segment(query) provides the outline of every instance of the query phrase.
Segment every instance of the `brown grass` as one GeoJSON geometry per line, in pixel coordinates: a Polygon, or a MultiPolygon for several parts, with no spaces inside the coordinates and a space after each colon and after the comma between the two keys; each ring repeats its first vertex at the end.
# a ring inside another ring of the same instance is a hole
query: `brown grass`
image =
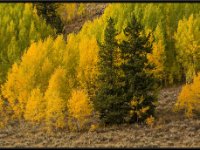
{"type": "Polygon", "coordinates": [[[177,96],[180,91],[181,87],[174,88],[170,88],[161,90],[159,97],[159,104],[156,111],[156,122],[154,126],[150,127],[143,125],[124,125],[101,128],[93,132],[88,132],[70,133],[67,131],[62,131],[52,134],[48,134],[42,129],[38,127],[33,127],[25,123],[18,126],[13,127],[9,126],[5,129],[0,131],[0,147],[82,147],[80,148],[89,147],[200,147],[200,119],[196,118],[185,118],[182,113],[176,113],[172,111],[173,106],[176,100],[177,96]]]}

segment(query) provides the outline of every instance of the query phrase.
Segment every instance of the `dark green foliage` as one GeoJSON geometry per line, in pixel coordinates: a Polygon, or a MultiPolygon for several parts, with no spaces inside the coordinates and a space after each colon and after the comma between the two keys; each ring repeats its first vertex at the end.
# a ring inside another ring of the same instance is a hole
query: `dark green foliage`
{"type": "Polygon", "coordinates": [[[122,58],[124,63],[121,66],[124,72],[125,76],[125,88],[124,88],[126,95],[126,101],[130,102],[133,100],[139,102],[136,106],[132,108],[134,113],[131,118],[129,122],[143,121],[148,117],[154,113],[154,108],[155,108],[153,104],[155,102],[156,98],[154,94],[156,80],[151,73],[148,73],[149,70],[153,68],[153,66],[152,65],[148,63],[147,54],[151,52],[152,50],[152,46],[150,42],[149,41],[149,36],[146,37],[143,33],[144,30],[140,23],[138,23],[135,17],[133,17],[132,22],[128,24],[124,31],[125,36],[126,34],[127,40],[122,41],[120,45],[121,52],[122,54],[122,58]],[[147,107],[149,107],[148,111],[147,112],[142,114],[142,117],[139,118],[137,115],[137,111],[147,107]],[[139,100],[141,100],[140,104],[139,100]]]}
{"type": "Polygon", "coordinates": [[[102,122],[108,124],[118,123],[122,123],[124,120],[124,116],[127,112],[124,105],[124,95],[123,88],[120,86],[123,86],[123,82],[120,81],[120,77],[121,78],[118,74],[120,68],[115,64],[118,44],[115,38],[117,34],[117,32],[114,26],[114,21],[111,17],[108,21],[108,23],[104,33],[104,42],[103,44],[99,44],[100,48],[99,53],[99,69],[100,73],[99,78],[99,85],[96,98],[94,102],[94,105],[97,111],[99,111],[102,122]]]}
{"type": "Polygon", "coordinates": [[[128,24],[124,30],[124,34],[127,38],[118,45],[116,40],[117,32],[114,27],[114,21],[110,18],[104,34],[104,44],[99,44],[100,48],[99,55],[99,69],[100,73],[99,78],[99,89],[94,103],[97,111],[99,111],[102,122],[108,124],[116,124],[128,122],[132,123],[135,122],[145,121],[145,119],[151,116],[154,116],[154,111],[155,107],[154,102],[156,102],[155,90],[156,88],[156,80],[153,75],[150,71],[154,66],[148,63],[147,54],[152,52],[152,46],[149,40],[150,35],[145,37],[143,27],[136,20],[133,16],[132,22],[128,24]],[[136,101],[136,105],[131,105],[132,101],[136,101]],[[148,111],[143,112],[146,108],[148,111]],[[128,113],[132,111],[131,115],[128,113]],[[120,55],[120,60],[119,57],[118,52],[120,55]],[[120,61],[121,63],[117,62],[120,61]]]}
{"type": "Polygon", "coordinates": [[[49,24],[58,31],[56,32],[58,33],[62,33],[63,29],[63,24],[60,18],[57,14],[57,11],[56,11],[58,7],[58,4],[56,3],[36,3],[34,4],[36,7],[38,15],[43,17],[46,21],[49,24]]]}

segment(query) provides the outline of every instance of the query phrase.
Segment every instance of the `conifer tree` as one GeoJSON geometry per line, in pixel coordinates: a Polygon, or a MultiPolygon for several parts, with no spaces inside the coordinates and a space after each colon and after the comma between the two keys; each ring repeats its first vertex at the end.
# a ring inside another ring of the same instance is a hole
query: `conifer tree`
{"type": "Polygon", "coordinates": [[[116,62],[116,55],[118,47],[118,46],[117,42],[115,38],[117,34],[114,21],[111,17],[107,23],[108,23],[104,33],[104,42],[103,44],[99,44],[100,48],[99,53],[99,77],[98,82],[99,80],[98,90],[94,104],[95,109],[100,112],[100,118],[104,124],[122,123],[124,120],[124,116],[126,113],[125,109],[123,108],[124,104],[123,93],[123,88],[121,88],[122,84],[124,84],[120,82],[120,76],[118,76],[118,73],[120,68],[116,65],[115,60],[116,62]]]}
{"type": "Polygon", "coordinates": [[[154,113],[154,109],[155,107],[153,103],[155,100],[154,90],[155,86],[155,80],[152,73],[149,73],[149,69],[153,69],[153,66],[148,63],[147,54],[149,54],[152,50],[152,46],[149,40],[150,35],[146,37],[144,34],[144,30],[142,26],[139,22],[138,23],[136,19],[133,15],[132,21],[127,26],[124,30],[124,34],[125,34],[127,38],[120,44],[121,53],[123,61],[123,63],[121,66],[124,72],[125,76],[125,84],[124,91],[126,95],[126,101],[130,102],[131,109],[130,112],[130,122],[143,121],[148,117],[154,113]]]}
{"type": "Polygon", "coordinates": [[[60,18],[57,14],[57,12],[58,4],[50,3],[36,3],[35,6],[36,6],[38,15],[43,17],[46,21],[49,24],[58,31],[56,32],[58,33],[62,33],[63,25],[63,24],[60,18]]]}

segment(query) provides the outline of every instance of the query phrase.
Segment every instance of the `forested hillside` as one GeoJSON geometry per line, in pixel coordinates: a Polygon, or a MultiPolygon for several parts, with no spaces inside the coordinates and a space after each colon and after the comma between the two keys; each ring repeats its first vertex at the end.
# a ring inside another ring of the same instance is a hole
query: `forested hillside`
{"type": "Polygon", "coordinates": [[[152,128],[161,117],[156,113],[159,106],[162,89],[168,87],[184,85],[171,107],[174,113],[185,112],[182,116],[191,118],[199,115],[200,65],[200,4],[196,3],[108,3],[104,4],[74,3],[1,3],[0,8],[0,86],[0,128],[5,128],[10,125],[21,125],[25,124],[38,125],[49,133],[61,131],[95,131],[99,128],[123,124],[131,124],[146,125],[152,128]]]}

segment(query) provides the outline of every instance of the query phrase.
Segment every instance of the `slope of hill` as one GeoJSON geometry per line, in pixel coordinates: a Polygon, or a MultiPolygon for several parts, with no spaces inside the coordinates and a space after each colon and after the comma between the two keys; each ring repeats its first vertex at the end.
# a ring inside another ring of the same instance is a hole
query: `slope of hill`
{"type": "Polygon", "coordinates": [[[200,134],[196,134],[200,132],[200,121],[196,118],[184,118],[182,113],[177,113],[173,112],[173,106],[181,89],[181,87],[174,87],[161,90],[159,97],[159,103],[156,112],[157,119],[155,124],[151,127],[144,125],[124,125],[108,127],[104,128],[100,128],[93,132],[88,132],[70,133],[67,131],[57,132],[53,134],[48,134],[43,130],[35,125],[34,129],[26,124],[19,126],[15,126],[13,127],[9,126],[5,129],[0,131],[0,147],[187,147],[200,147],[200,134]]]}
{"type": "MultiPolygon", "coordinates": [[[[155,123],[151,127],[143,124],[138,125],[138,124],[127,125],[127,124],[117,126],[103,127],[98,128],[96,131],[90,132],[85,131],[83,132],[70,132],[67,130],[57,131],[54,133],[46,133],[46,130],[40,126],[34,124],[30,124],[21,122],[21,124],[10,124],[4,129],[0,129],[0,147],[82,147],[128,147],[126,148],[135,147],[200,147],[200,134],[198,134],[200,131],[200,121],[198,117],[188,118],[184,117],[183,112],[174,112],[173,107],[177,99],[177,97],[182,87],[178,85],[177,87],[165,88],[160,91],[159,96],[158,105],[156,109],[156,118],[155,123]]],[[[107,4],[101,3],[91,3],[86,5],[86,9],[87,15],[77,17],[65,24],[64,31],[65,36],[73,32],[78,33],[85,22],[89,20],[92,20],[97,17],[101,16],[107,4]]]]}
{"type": "Polygon", "coordinates": [[[68,23],[65,24],[64,29],[64,35],[66,36],[70,33],[75,32],[73,33],[78,33],[81,29],[81,28],[86,21],[95,19],[96,18],[102,15],[104,11],[104,10],[108,4],[106,3],[86,3],[85,6],[86,10],[85,11],[85,15],[76,17],[68,23]]]}

